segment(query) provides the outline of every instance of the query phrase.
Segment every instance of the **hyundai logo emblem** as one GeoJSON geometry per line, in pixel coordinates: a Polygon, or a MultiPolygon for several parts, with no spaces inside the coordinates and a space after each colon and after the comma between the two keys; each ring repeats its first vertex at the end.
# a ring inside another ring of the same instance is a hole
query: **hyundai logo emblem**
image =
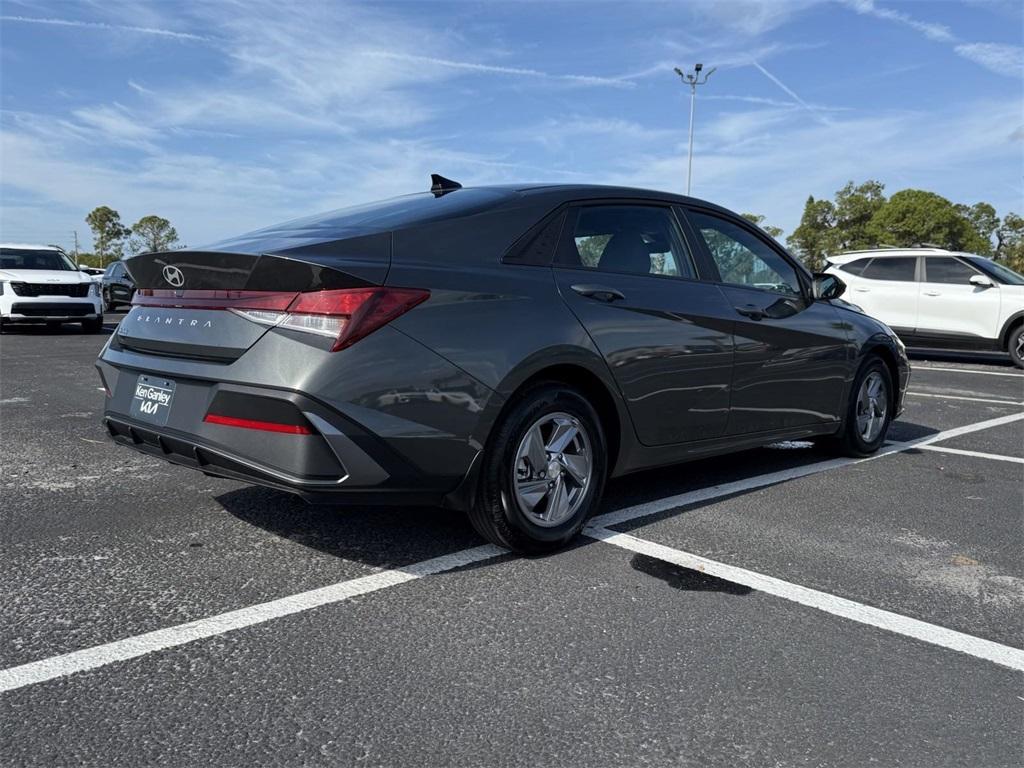
{"type": "Polygon", "coordinates": [[[166,282],[173,287],[178,288],[183,287],[185,280],[183,272],[176,266],[172,265],[167,265],[163,267],[162,273],[166,282]]]}

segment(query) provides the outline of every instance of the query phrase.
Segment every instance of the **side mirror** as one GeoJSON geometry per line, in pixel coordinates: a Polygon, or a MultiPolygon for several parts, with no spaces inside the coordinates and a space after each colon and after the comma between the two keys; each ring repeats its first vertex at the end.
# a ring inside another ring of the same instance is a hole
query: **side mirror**
{"type": "Polygon", "coordinates": [[[844,293],[846,289],[846,285],[840,278],[833,274],[827,273],[815,274],[812,285],[813,297],[817,300],[823,300],[827,301],[840,298],[844,293]]]}
{"type": "Polygon", "coordinates": [[[979,274],[974,274],[969,279],[969,283],[975,286],[986,288],[993,287],[993,282],[986,276],[979,274]]]}

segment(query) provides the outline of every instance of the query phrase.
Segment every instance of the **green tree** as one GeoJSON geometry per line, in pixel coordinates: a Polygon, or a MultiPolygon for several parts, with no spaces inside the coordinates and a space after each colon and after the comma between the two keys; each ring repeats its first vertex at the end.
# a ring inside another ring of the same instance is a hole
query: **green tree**
{"type": "Polygon", "coordinates": [[[836,193],[834,207],[836,248],[843,250],[854,250],[874,247],[878,244],[873,235],[871,223],[875,215],[885,206],[884,184],[874,180],[869,180],[856,186],[852,180],[836,193]]]}
{"type": "Polygon", "coordinates": [[[135,254],[143,252],[157,252],[171,250],[178,247],[178,236],[176,230],[167,219],[154,215],[149,215],[143,217],[131,227],[131,236],[128,242],[129,253],[135,254]]]}
{"type": "Polygon", "coordinates": [[[131,230],[121,224],[120,216],[117,211],[107,206],[98,206],[84,219],[93,232],[94,249],[100,260],[100,266],[105,266],[109,263],[122,258],[125,238],[130,234],[131,230]]]}
{"type": "Polygon", "coordinates": [[[838,250],[838,239],[836,233],[836,216],[835,205],[829,200],[816,200],[813,196],[809,196],[799,225],[787,239],[787,244],[812,272],[823,269],[825,257],[838,250]]]}
{"type": "Polygon", "coordinates": [[[896,193],[876,212],[870,223],[870,229],[877,241],[901,247],[929,244],[953,250],[970,250],[979,246],[980,237],[972,225],[950,201],[936,193],[914,189],[907,189],[896,193]]]}
{"type": "Polygon", "coordinates": [[[993,238],[999,230],[1001,223],[994,207],[986,202],[980,202],[970,206],[958,204],[954,208],[965,218],[977,236],[967,249],[980,255],[990,256],[994,254],[993,238]]]}
{"type": "Polygon", "coordinates": [[[743,213],[742,216],[749,221],[757,226],[774,239],[778,239],[783,233],[782,229],[772,225],[768,225],[764,223],[766,216],[750,213],[743,213]]]}
{"type": "Polygon", "coordinates": [[[995,252],[995,258],[1012,269],[1024,273],[1024,217],[1010,211],[1004,217],[1001,224],[996,233],[997,245],[995,252]]]}

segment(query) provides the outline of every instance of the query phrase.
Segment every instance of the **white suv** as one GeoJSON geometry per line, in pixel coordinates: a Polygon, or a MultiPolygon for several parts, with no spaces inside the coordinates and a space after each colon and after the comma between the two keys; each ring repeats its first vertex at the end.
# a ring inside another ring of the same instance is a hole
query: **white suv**
{"type": "Polygon", "coordinates": [[[58,325],[64,322],[79,322],[86,331],[97,332],[102,331],[103,317],[98,285],[88,274],[79,270],[63,251],[52,246],[0,244],[0,327],[12,323],[45,322],[49,325],[58,325]]]}
{"type": "Polygon", "coordinates": [[[1007,352],[1016,366],[1024,368],[1024,276],[990,259],[970,254],[934,248],[910,248],[850,252],[828,258],[828,271],[837,275],[849,286],[846,298],[892,328],[908,346],[938,349],[1007,352]]]}

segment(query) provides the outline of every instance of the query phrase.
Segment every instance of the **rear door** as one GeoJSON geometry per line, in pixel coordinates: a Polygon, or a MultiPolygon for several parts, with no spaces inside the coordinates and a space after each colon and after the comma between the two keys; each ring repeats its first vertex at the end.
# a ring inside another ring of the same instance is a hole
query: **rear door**
{"type": "Polygon", "coordinates": [[[909,334],[917,328],[919,295],[918,276],[918,256],[888,256],[873,258],[852,284],[848,299],[859,306],[868,314],[882,321],[898,332],[909,334]]]}
{"type": "Polygon", "coordinates": [[[835,307],[827,302],[811,300],[807,286],[789,257],[756,229],[740,218],[693,207],[685,212],[699,246],[718,270],[713,279],[726,299],[735,324],[735,355],[731,405],[727,434],[734,435],[774,431],[838,421],[842,414],[844,389],[852,354],[847,329],[835,307]]]}
{"type": "Polygon", "coordinates": [[[718,289],[700,280],[671,206],[628,201],[620,203],[585,204],[569,209],[553,271],[562,297],[580,320],[603,355],[623,395],[640,441],[646,445],[664,445],[718,437],[724,434],[728,418],[733,350],[731,313],[718,289]]]}
{"type": "Polygon", "coordinates": [[[924,260],[924,269],[919,288],[917,335],[922,338],[948,339],[969,343],[972,338],[995,339],[999,334],[1000,290],[995,284],[988,287],[973,285],[969,278],[983,273],[959,259],[949,256],[926,256],[924,260]]]}

